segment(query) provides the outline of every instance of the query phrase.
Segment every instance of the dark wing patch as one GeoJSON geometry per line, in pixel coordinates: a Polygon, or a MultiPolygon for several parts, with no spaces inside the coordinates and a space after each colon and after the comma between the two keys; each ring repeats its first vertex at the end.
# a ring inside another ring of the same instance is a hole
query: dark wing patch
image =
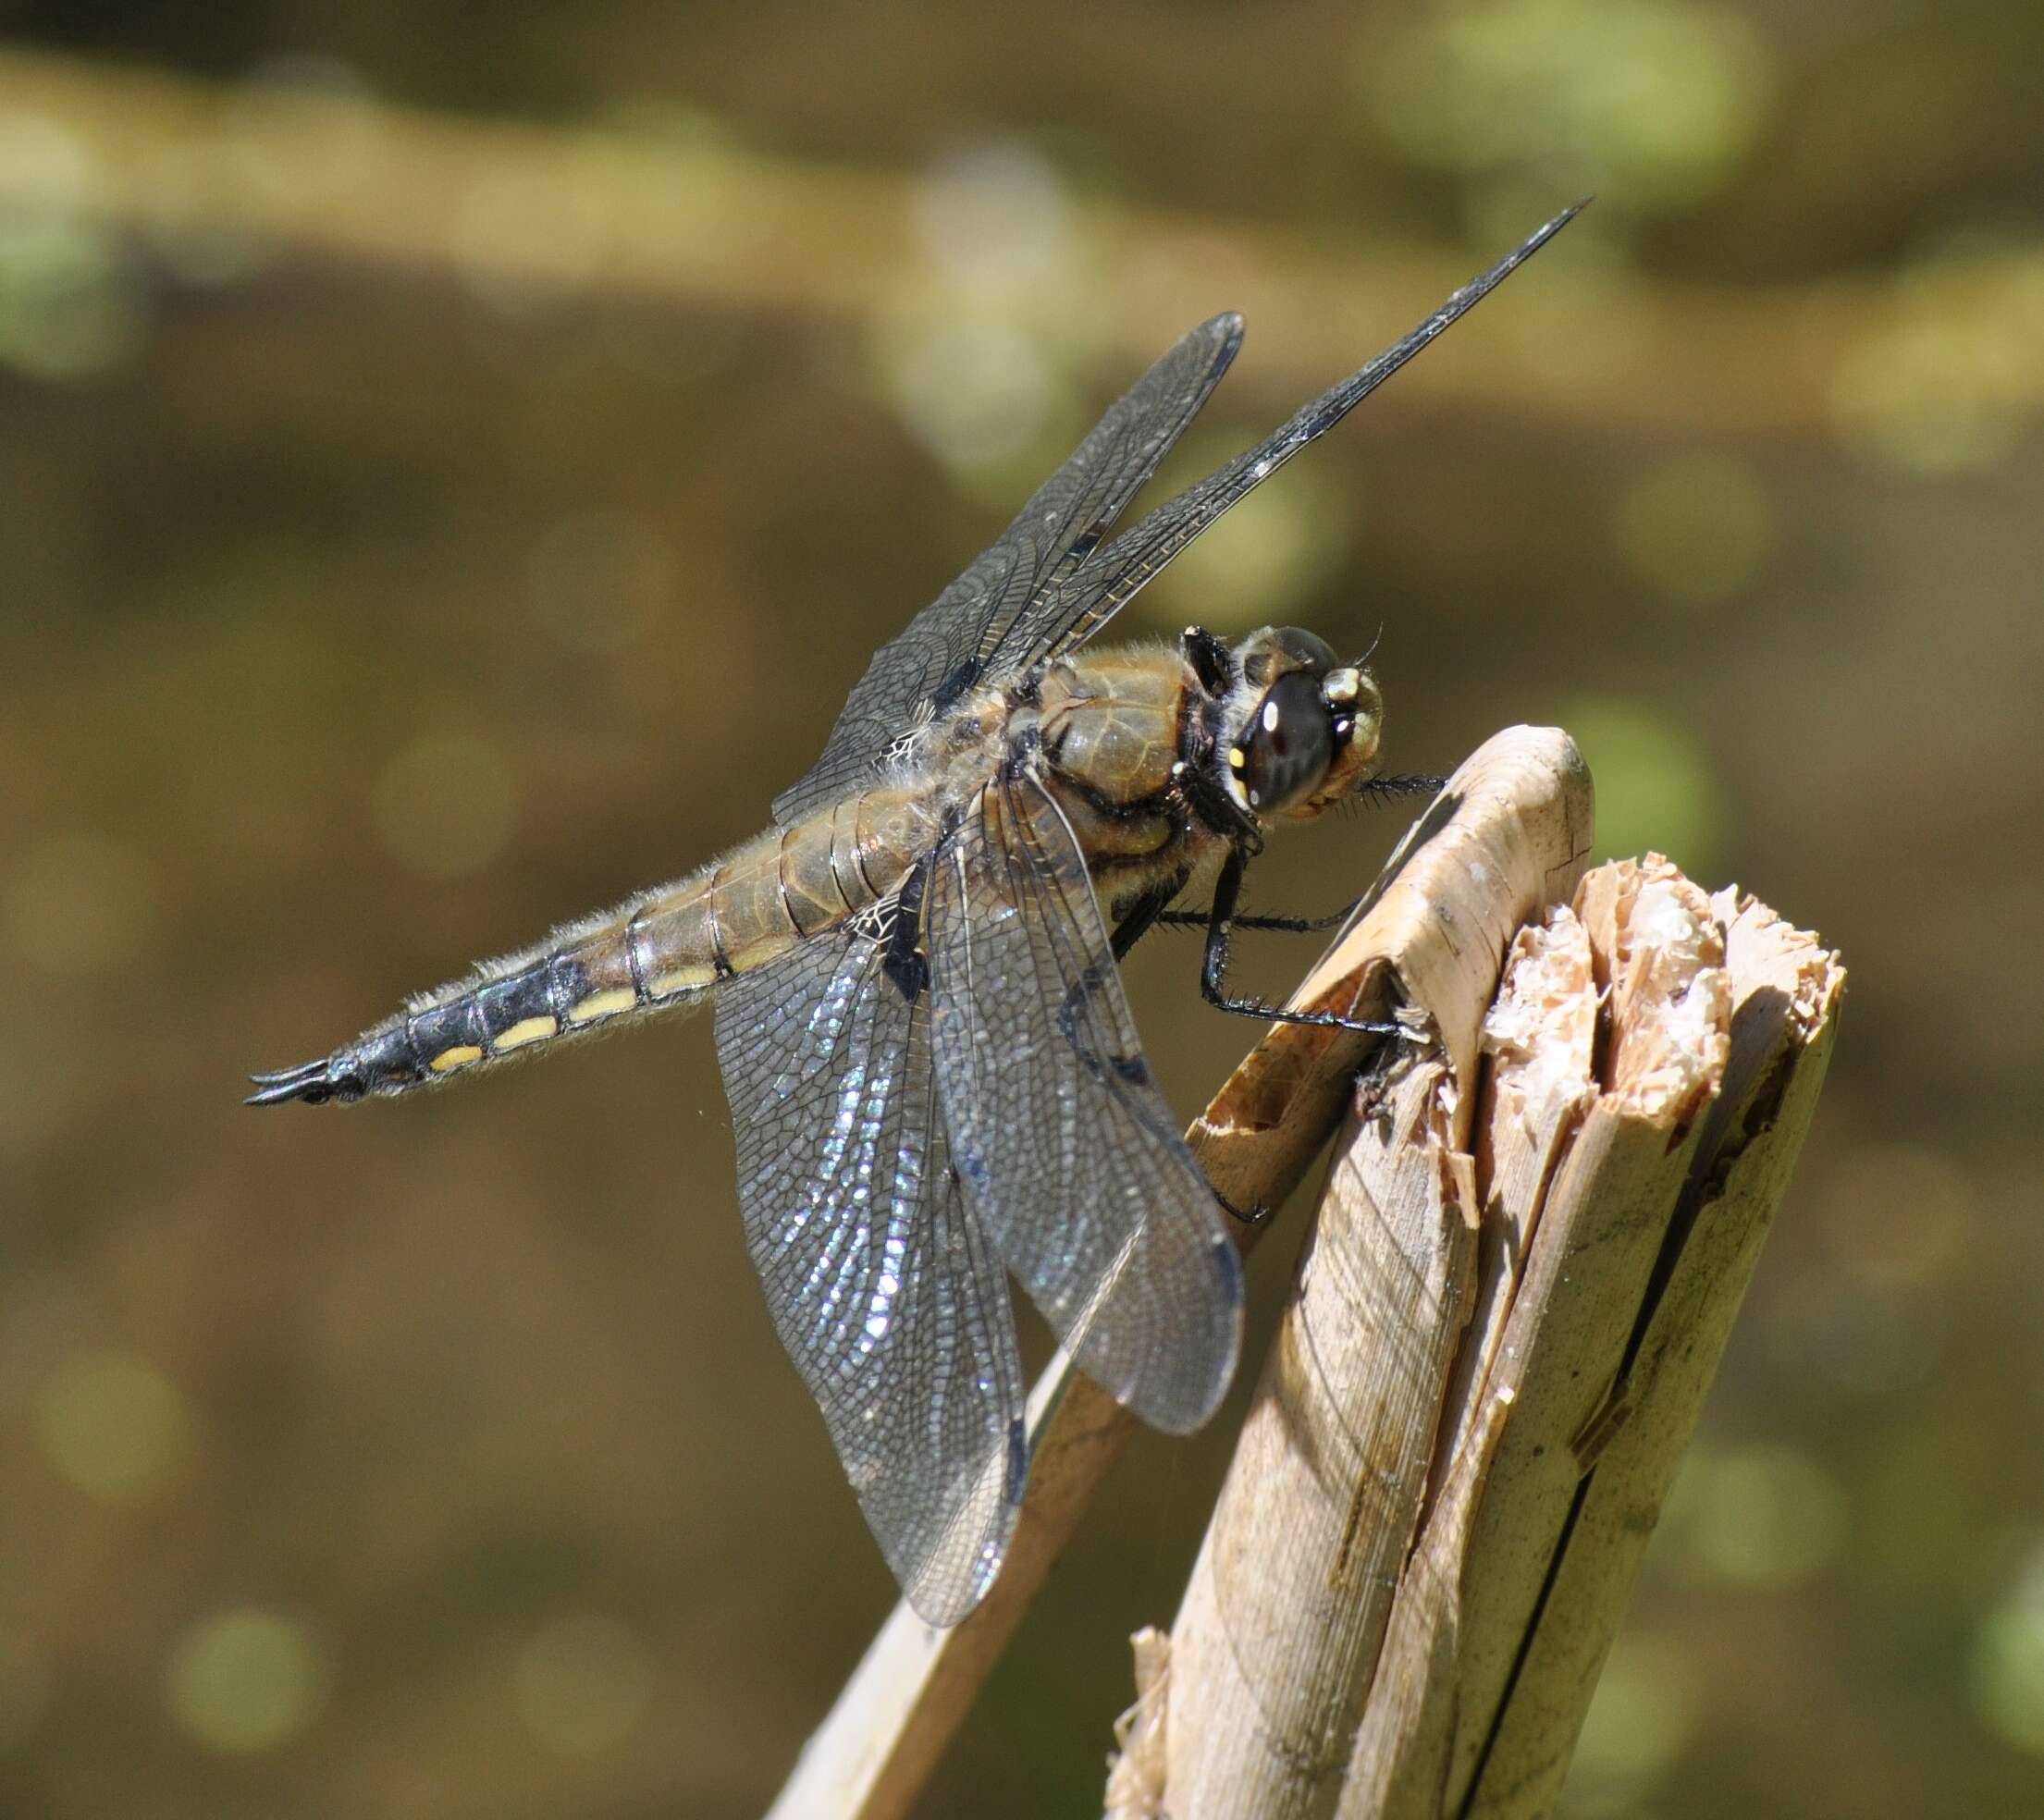
{"type": "Polygon", "coordinates": [[[1210,1417],[1231,1378],[1239,1343],[1243,1273],[1216,1202],[1144,1062],[1082,857],[1062,811],[1027,776],[991,782],[930,874],[925,923],[939,1095],[967,1199],[1005,1262],[1088,1373],[1155,1427],[1186,1433],[1210,1417]]]}
{"type": "Polygon", "coordinates": [[[1056,598],[1044,602],[1016,628],[1016,638],[1031,645],[1032,660],[1059,657],[1081,646],[1191,541],[1306,446],[1333,427],[1383,382],[1448,327],[1564,227],[1584,205],[1580,203],[1549,221],[1504,259],[1458,290],[1421,325],[1353,375],[1305,406],[1269,437],[1142,519],[1106,547],[1056,598]]]}
{"type": "Polygon", "coordinates": [[[1197,413],[1240,345],[1241,318],[1227,313],[1192,329],[1110,408],[1079,447],[1027,503],[1004,533],[894,639],[880,650],[850,695],[817,765],[774,801],[774,818],[783,826],[870,781],[889,744],[923,720],[945,711],[980,681],[1000,681],[1034,661],[1038,609],[1086,561],[1133,496],[1197,413]]]}
{"type": "Polygon", "coordinates": [[[959,1190],[933,1089],[929,997],[905,994],[884,970],[891,943],[849,925],[810,939],[780,961],[730,981],[717,1000],[716,1039],[737,1141],[739,1193],[749,1248],[782,1340],[818,1404],[875,1537],[914,1609],[931,1624],[954,1624],[975,1606],[998,1571],[1019,1506],[1027,1467],[1022,1378],[1006,1283],[994,1250],[959,1190]]]}

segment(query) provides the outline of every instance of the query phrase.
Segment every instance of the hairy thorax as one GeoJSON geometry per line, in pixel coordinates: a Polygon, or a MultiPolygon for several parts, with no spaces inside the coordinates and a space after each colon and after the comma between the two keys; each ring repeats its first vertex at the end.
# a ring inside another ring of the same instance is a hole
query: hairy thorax
{"type": "Polygon", "coordinates": [[[1126,650],[1052,665],[1023,690],[986,691],[967,698],[932,732],[924,754],[923,782],[938,809],[968,812],[976,792],[1005,767],[1026,769],[1042,783],[1069,822],[1109,916],[1155,884],[1195,869],[1214,837],[1194,821],[1174,780],[1173,769],[1182,754],[1182,721],[1197,686],[1176,650],[1126,650]]]}

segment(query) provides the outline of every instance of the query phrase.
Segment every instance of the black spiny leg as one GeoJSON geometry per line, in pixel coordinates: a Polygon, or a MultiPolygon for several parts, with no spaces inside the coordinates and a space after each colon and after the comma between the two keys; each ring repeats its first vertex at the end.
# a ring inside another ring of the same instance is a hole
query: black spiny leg
{"type": "Polygon", "coordinates": [[[1234,842],[1237,848],[1253,856],[1261,853],[1263,844],[1261,824],[1251,813],[1235,802],[1225,786],[1206,769],[1181,759],[1174,763],[1171,777],[1184,801],[1206,827],[1234,842]]]}
{"type": "MultiPolygon", "coordinates": [[[[1230,931],[1317,933],[1337,927],[1351,916],[1362,900],[1359,898],[1329,914],[1315,917],[1228,915],[1223,916],[1230,931]]],[[[1379,802],[1398,795],[1437,794],[1448,781],[1442,777],[1420,775],[1398,775],[1373,779],[1360,786],[1355,796],[1379,802]]],[[[1146,918],[1143,926],[1212,928],[1215,919],[1215,907],[1188,911],[1160,907],[1146,918]]],[[[1213,821],[1233,807],[1211,789],[1199,793],[1197,802],[1213,821]]],[[[1180,788],[1188,788],[1194,781],[1189,767],[1181,767],[1180,788]]],[[[1185,635],[1188,643],[1199,629],[1191,628],[1185,635]]]]}
{"type": "MultiPolygon", "coordinates": [[[[1133,903],[1111,934],[1110,942],[1113,962],[1118,965],[1184,886],[1184,875],[1154,886],[1133,903]]],[[[1077,1054],[1097,1073],[1101,1063],[1081,1035],[1078,1015],[1084,1001],[1101,987],[1102,968],[1097,962],[1087,967],[1070,986],[1057,1014],[1060,1029],[1077,1054]]]]}
{"type": "MultiPolygon", "coordinates": [[[[1115,962],[1120,962],[1147,929],[1162,921],[1184,920],[1189,913],[1169,913],[1164,908],[1185,885],[1183,876],[1157,886],[1136,901],[1111,935],[1111,945],[1115,962]]],[[[1216,1201],[1225,1213],[1246,1226],[1256,1227],[1267,1223],[1272,1216],[1272,1209],[1261,1203],[1246,1211],[1239,1207],[1207,1184],[1216,1201]]],[[[1061,1027],[1082,1057],[1089,1052],[1078,1041],[1072,1014],[1077,1007],[1069,996],[1060,1016],[1061,1027]]],[[[1192,919],[1205,921],[1204,912],[1192,919]]]]}
{"type": "Polygon", "coordinates": [[[1219,875],[1212,905],[1201,977],[1202,997],[1218,1010],[1262,1020],[1344,1029],[1365,1034],[1402,1035],[1402,1027],[1393,1023],[1357,1020],[1328,1013],[1292,1012],[1247,999],[1231,999],[1225,990],[1230,937],[1247,860],[1239,849],[1231,852],[1219,875]]]}
{"type": "MultiPolygon", "coordinates": [[[[1362,900],[1359,899],[1325,916],[1315,917],[1236,915],[1228,919],[1231,930],[1259,932],[1314,933],[1338,927],[1349,917],[1362,900]]],[[[1212,907],[1196,910],[1162,910],[1151,919],[1157,926],[1208,928],[1213,919],[1212,907]]]]}
{"type": "MultiPolygon", "coordinates": [[[[1116,964],[1123,961],[1139,938],[1153,925],[1187,920],[1187,913],[1172,913],[1165,908],[1183,888],[1186,879],[1182,876],[1155,886],[1134,903],[1112,933],[1110,945],[1116,964]]],[[[1202,913],[1192,920],[1205,922],[1202,913]]]]}
{"type": "Polygon", "coordinates": [[[1352,800],[1367,799],[1378,805],[1392,797],[1415,794],[1436,795],[1446,787],[1448,780],[1443,777],[1419,774],[1401,774],[1371,779],[1356,787],[1352,800]]]}

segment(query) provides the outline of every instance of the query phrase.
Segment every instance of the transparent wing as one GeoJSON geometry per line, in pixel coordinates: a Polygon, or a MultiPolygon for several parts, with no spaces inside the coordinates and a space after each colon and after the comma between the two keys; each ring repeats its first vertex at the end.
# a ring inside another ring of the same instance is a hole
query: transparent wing
{"type": "Polygon", "coordinates": [[[959,1191],[933,1092],[928,994],[911,1003],[880,968],[885,946],[851,927],[815,937],[780,961],[728,982],[718,1000],[715,1035],[736,1134],[739,1189],[748,1245],[782,1340],[819,1407],[872,1531],[913,1608],[933,1625],[954,1624],[972,1609],[996,1575],[1017,1513],[1027,1468],[1022,1379],[1007,1286],[997,1257],[959,1191]]]}
{"type": "Polygon", "coordinates": [[[1016,629],[1016,646],[1030,647],[1029,662],[1059,656],[1079,646],[1198,535],[1302,449],[1337,424],[1361,401],[1543,246],[1585,205],[1580,203],[1549,221],[1508,256],[1459,289],[1421,325],[1366,365],[1301,409],[1280,428],[1209,476],[1152,511],[1104,548],[1052,600],[1016,629]]]}
{"type": "Polygon", "coordinates": [[[1217,1204],[1144,1062],[1080,851],[1059,808],[1027,776],[992,781],[939,858],[930,882],[926,930],[939,1090],[954,1160],[971,1207],[1006,1263],[1086,1371],[1151,1424],[1175,1433],[1197,1428],[1214,1409],[1232,1374],[1239,1342],[1242,1272],[1217,1204]]]}
{"type": "Polygon", "coordinates": [[[1028,668],[1042,641],[1042,606],[1096,549],[1099,541],[1201,407],[1240,345],[1241,319],[1226,313],[1192,329],[1112,406],[1074,453],[1028,502],[1004,533],[895,639],[881,648],[852,691],[816,767],[773,803],[775,818],[784,825],[869,781],[890,743],[980,682],[1028,668]]]}
{"type": "Polygon", "coordinates": [[[1195,537],[1310,442],[1320,437],[1552,238],[1584,206],[1579,203],[1545,225],[1511,253],[1459,289],[1413,331],[1213,474],[1172,499],[1102,549],[1099,541],[1203,403],[1240,345],[1241,318],[1225,314],[1192,330],[1115,404],[1073,456],[1029,501],[1007,531],[876,658],[849,697],[818,765],[774,802],[775,818],[784,825],[869,780],[892,741],[946,708],[968,689],[1079,647],[1195,537]]]}

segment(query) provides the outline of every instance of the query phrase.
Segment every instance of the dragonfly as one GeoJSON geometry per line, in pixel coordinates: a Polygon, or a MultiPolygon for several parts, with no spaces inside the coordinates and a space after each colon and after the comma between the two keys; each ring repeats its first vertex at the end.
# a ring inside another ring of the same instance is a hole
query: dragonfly
{"type": "Polygon", "coordinates": [[[1236,928],[1326,926],[1237,916],[1243,877],[1271,827],[1311,820],[1372,786],[1382,738],[1383,695],[1363,659],[1347,663],[1311,632],[1265,627],[1235,643],[1193,626],[1173,646],[1096,649],[1101,628],[1193,539],[1348,412],[1561,230],[1570,208],[1454,294],[1413,330],[1223,467],[1112,536],[1123,510],[1196,416],[1238,350],[1242,318],[1225,313],[1191,329],[1123,395],[991,547],[869,661],[811,770],[774,799],[770,829],[703,867],[422,996],[322,1060],[253,1078],[252,1104],[345,1102],[425,1088],[627,1019],[714,1003],[715,1043],[733,1122],[745,1235],[780,1338],[815,1400],[872,1532],[913,1610],[937,1627],[967,1616],[997,1577],[1024,1495],[1030,1453],[1010,1278],[1037,1307],[1078,1367],[1159,1430],[1189,1433],[1213,1414],[1238,1353],[1245,1283],[1228,1208],[1206,1182],[1144,1057],[1115,965],[1159,924],[1203,924],[1202,996],[1224,1011],[1376,1030],[1328,1012],[1285,1012],[1227,992],[1229,938],[1236,928]]]}

